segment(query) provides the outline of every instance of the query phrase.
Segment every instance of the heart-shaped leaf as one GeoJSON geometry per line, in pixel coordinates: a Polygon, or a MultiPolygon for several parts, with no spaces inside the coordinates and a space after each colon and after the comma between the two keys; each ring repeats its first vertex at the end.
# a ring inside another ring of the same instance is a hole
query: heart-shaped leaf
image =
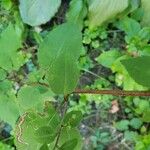
{"type": "Polygon", "coordinates": [[[137,83],[150,88],[150,68],[149,70],[150,64],[150,56],[141,56],[143,57],[134,58],[123,60],[121,62],[125,67],[127,70],[129,74],[137,83]]]}
{"type": "Polygon", "coordinates": [[[66,23],[56,27],[53,31],[52,30],[41,44],[38,53],[38,57],[39,63],[41,68],[45,70],[46,78],[53,92],[57,94],[67,94],[72,92],[75,88],[76,87],[79,75],[79,71],[77,63],[79,58],[82,47],[82,36],[80,31],[77,25],[72,24],[68,23],[66,23]]]}
{"type": "Polygon", "coordinates": [[[54,16],[58,9],[61,3],[61,0],[20,0],[20,5],[19,7],[22,19],[23,19],[24,23],[26,23],[32,26],[36,26],[46,23],[48,21],[54,16]]]}
{"type": "Polygon", "coordinates": [[[92,28],[96,26],[100,26],[101,25],[105,22],[113,18],[120,13],[125,10],[128,6],[128,0],[92,0],[89,5],[89,26],[92,28]]]}

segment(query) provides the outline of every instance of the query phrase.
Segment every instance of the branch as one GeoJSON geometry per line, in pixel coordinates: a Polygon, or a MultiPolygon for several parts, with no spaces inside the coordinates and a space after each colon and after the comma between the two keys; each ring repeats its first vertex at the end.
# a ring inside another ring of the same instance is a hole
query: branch
{"type": "Polygon", "coordinates": [[[64,118],[67,111],[67,109],[68,99],[69,95],[65,95],[67,96],[64,96],[64,100],[62,105],[64,106],[62,116],[61,124],[59,129],[58,132],[55,144],[53,150],[55,150],[58,146],[59,141],[61,134],[61,132],[64,126],[63,125],[64,118]]]}
{"type": "MultiPolygon", "coordinates": [[[[132,91],[116,90],[117,89],[113,90],[104,90],[88,89],[77,89],[73,92],[71,93],[74,94],[94,94],[107,95],[122,96],[141,96],[150,97],[150,91],[132,91]]],[[[49,85],[45,83],[38,82],[34,83],[36,82],[28,84],[28,85],[34,86],[39,85],[44,86],[48,88],[49,88],[49,85]]]]}
{"type": "Polygon", "coordinates": [[[94,90],[92,89],[88,90],[84,89],[86,90],[82,89],[77,89],[72,93],[79,94],[103,94],[101,95],[106,94],[107,95],[122,96],[144,96],[149,97],[150,95],[150,91],[131,91],[117,90],[94,90]]]}

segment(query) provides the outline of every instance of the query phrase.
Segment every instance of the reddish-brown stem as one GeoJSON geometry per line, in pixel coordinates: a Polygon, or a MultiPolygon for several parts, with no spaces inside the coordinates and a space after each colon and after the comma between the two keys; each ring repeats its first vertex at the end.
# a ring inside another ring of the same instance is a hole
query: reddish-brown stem
{"type": "Polygon", "coordinates": [[[150,91],[131,91],[117,90],[96,90],[90,89],[88,90],[84,89],[86,90],[82,89],[77,89],[72,93],[81,94],[102,94],[103,95],[104,94],[118,96],[147,96],[145,97],[149,96],[148,97],[150,96],[150,91]]]}
{"type": "MultiPolygon", "coordinates": [[[[133,91],[117,90],[118,89],[110,90],[102,90],[86,89],[77,89],[72,93],[75,94],[99,94],[104,95],[104,94],[108,95],[121,96],[141,96],[150,97],[150,91],[133,91]]],[[[37,82],[39,83],[34,83],[28,84],[33,86],[37,85],[41,85],[47,87],[49,87],[49,85],[45,83],[37,82]]]]}

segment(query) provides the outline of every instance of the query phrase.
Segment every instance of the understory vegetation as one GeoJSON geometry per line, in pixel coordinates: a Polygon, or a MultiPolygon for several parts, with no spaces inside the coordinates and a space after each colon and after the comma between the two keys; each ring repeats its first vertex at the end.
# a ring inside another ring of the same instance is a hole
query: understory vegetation
{"type": "Polygon", "coordinates": [[[150,47],[150,0],[0,0],[0,150],[150,150],[150,47]]]}

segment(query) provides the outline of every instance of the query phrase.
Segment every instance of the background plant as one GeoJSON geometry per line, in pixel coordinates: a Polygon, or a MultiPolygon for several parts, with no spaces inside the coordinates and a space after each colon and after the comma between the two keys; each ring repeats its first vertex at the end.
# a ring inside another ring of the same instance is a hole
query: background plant
{"type": "Polygon", "coordinates": [[[134,96],[121,97],[115,96],[116,90],[111,95],[72,94],[76,88],[89,90],[108,90],[117,89],[136,91],[148,91],[150,86],[149,79],[149,66],[150,62],[149,49],[149,23],[148,19],[149,1],[145,0],[113,1],[99,0],[89,1],[91,0],[65,1],[54,1],[48,0],[43,3],[38,0],[32,1],[18,1],[9,0],[5,1],[0,1],[0,17],[1,21],[0,30],[0,110],[0,117],[2,121],[2,133],[9,133],[8,137],[2,136],[1,149],[11,149],[7,144],[20,150],[31,149],[78,149],[109,149],[125,149],[148,150],[150,145],[149,140],[149,124],[150,120],[149,115],[149,109],[150,105],[149,101],[149,97],[140,96],[132,97],[134,96]],[[8,122],[10,126],[7,125],[3,122],[8,122]]]}

